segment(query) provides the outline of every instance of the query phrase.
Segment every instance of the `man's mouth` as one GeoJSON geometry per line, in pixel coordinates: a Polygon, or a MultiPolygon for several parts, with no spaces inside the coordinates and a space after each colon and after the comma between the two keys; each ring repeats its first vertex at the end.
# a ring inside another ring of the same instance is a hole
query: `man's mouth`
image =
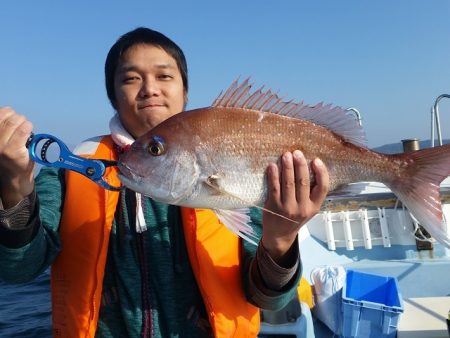
{"type": "Polygon", "coordinates": [[[152,108],[156,108],[165,107],[165,105],[161,103],[162,104],[158,103],[149,103],[147,104],[146,104],[138,106],[138,109],[142,110],[143,109],[152,108]]]}

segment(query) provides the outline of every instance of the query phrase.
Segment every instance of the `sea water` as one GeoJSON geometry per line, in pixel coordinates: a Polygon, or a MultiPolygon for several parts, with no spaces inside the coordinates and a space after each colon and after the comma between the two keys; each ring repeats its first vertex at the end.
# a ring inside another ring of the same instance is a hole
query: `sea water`
{"type": "Polygon", "coordinates": [[[0,338],[18,337],[23,338],[48,338],[52,337],[51,330],[51,310],[50,287],[50,282],[49,269],[32,282],[18,285],[8,284],[0,281],[0,338]]]}

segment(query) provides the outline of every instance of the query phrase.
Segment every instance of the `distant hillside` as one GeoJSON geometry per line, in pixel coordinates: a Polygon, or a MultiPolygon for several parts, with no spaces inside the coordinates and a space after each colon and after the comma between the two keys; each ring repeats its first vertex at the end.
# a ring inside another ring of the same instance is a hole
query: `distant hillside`
{"type": "MultiPolygon", "coordinates": [[[[403,152],[403,146],[401,142],[397,143],[393,143],[384,145],[379,147],[373,148],[373,150],[383,153],[390,154],[398,153],[403,152]]],[[[421,149],[427,148],[431,146],[431,141],[429,140],[419,141],[420,146],[420,150],[421,149]]],[[[450,139],[444,139],[442,144],[446,144],[450,143],[450,139]]],[[[437,141],[435,141],[435,145],[437,145],[437,141]]]]}

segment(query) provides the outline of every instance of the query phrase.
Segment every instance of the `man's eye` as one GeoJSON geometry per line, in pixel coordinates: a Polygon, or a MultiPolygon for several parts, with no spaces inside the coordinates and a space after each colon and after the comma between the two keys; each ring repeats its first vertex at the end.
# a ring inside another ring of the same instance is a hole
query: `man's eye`
{"type": "Polygon", "coordinates": [[[129,77],[124,77],[123,82],[126,83],[132,83],[138,81],[139,81],[139,77],[137,76],[127,76],[129,77]]]}
{"type": "Polygon", "coordinates": [[[169,80],[173,78],[173,76],[169,74],[162,74],[158,76],[159,79],[164,80],[169,80]]]}

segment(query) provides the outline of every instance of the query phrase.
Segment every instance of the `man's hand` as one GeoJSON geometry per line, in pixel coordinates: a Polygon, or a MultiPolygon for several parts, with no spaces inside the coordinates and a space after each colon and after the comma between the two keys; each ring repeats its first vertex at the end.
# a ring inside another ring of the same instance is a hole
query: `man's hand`
{"type": "Polygon", "coordinates": [[[320,211],[321,206],[328,192],[329,182],[329,177],[327,169],[321,160],[317,158],[311,162],[311,167],[315,177],[315,185],[310,187],[310,176],[307,162],[302,152],[297,150],[292,153],[288,152],[282,155],[279,168],[274,162],[268,166],[267,173],[268,193],[265,208],[279,215],[276,215],[266,211],[263,212],[263,231],[262,244],[277,263],[283,265],[283,258],[292,246],[301,227],[320,211]]]}
{"type": "Polygon", "coordinates": [[[0,108],[0,195],[4,209],[9,208],[15,205],[32,192],[34,188],[34,162],[30,160],[28,150],[26,147],[26,142],[32,131],[33,125],[23,116],[18,114],[10,107],[0,108]]]}

